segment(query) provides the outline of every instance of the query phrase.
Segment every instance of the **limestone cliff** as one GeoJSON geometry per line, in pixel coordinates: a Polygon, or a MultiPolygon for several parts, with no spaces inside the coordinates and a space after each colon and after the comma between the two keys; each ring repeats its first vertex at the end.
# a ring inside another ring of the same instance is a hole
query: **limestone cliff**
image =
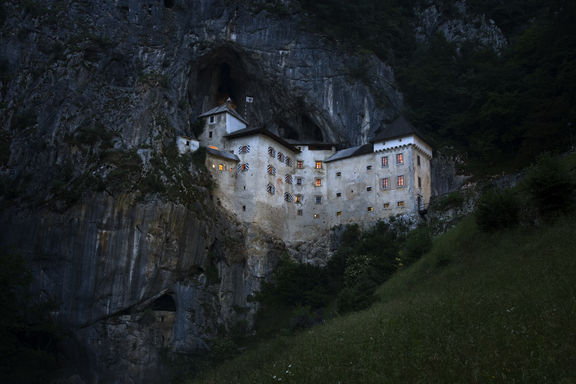
{"type": "Polygon", "coordinates": [[[250,324],[256,307],[248,299],[271,272],[284,249],[281,241],[237,224],[210,200],[210,181],[200,158],[175,156],[175,135],[197,136],[196,115],[230,97],[252,126],[263,126],[287,138],[354,144],[366,143],[384,120],[397,116],[403,103],[390,68],[370,55],[360,58],[346,54],[324,39],[303,29],[299,15],[282,1],[273,2],[279,9],[262,6],[263,2],[218,0],[112,0],[90,1],[56,0],[4,0],[0,5],[0,110],[2,155],[0,159],[1,195],[0,244],[25,255],[33,272],[35,294],[56,300],[60,308],[53,315],[73,331],[90,362],[82,373],[86,382],[155,382],[161,374],[161,351],[185,352],[203,350],[210,339],[238,324],[250,324]],[[371,72],[369,84],[357,77],[359,67],[371,72]]]}

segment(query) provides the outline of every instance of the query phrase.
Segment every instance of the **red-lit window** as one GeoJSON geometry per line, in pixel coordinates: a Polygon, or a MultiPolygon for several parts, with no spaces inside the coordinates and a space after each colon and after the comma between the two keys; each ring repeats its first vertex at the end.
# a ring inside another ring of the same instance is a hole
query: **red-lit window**
{"type": "Polygon", "coordinates": [[[399,164],[403,164],[403,153],[400,153],[396,154],[396,163],[399,164]]]}
{"type": "Polygon", "coordinates": [[[405,176],[401,175],[397,177],[397,186],[400,187],[404,187],[404,177],[405,176]]]}
{"type": "Polygon", "coordinates": [[[383,178],[381,181],[381,188],[384,190],[389,189],[389,178],[383,178]]]}
{"type": "Polygon", "coordinates": [[[388,167],[388,156],[385,156],[381,158],[381,163],[382,167],[388,167]]]}

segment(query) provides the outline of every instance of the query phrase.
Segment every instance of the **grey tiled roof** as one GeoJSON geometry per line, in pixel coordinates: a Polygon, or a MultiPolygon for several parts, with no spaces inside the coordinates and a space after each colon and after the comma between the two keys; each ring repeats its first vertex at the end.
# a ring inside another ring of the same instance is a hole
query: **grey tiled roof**
{"type": "Polygon", "coordinates": [[[229,152],[221,151],[208,147],[207,146],[206,150],[209,154],[227,159],[235,161],[239,161],[239,157],[234,154],[229,152]]]}
{"type": "Polygon", "coordinates": [[[369,153],[373,152],[373,144],[372,143],[362,145],[348,148],[338,151],[333,155],[324,162],[330,162],[348,158],[358,156],[369,153]]]}
{"type": "Polygon", "coordinates": [[[400,137],[407,136],[414,134],[426,141],[424,136],[405,118],[405,117],[401,116],[390,124],[385,127],[379,134],[375,136],[372,142],[384,141],[400,137]]]}
{"type": "Polygon", "coordinates": [[[246,124],[248,124],[246,120],[236,111],[228,106],[228,103],[225,103],[206,112],[205,112],[198,116],[199,117],[206,117],[208,116],[226,112],[230,113],[232,115],[240,120],[246,124]]]}

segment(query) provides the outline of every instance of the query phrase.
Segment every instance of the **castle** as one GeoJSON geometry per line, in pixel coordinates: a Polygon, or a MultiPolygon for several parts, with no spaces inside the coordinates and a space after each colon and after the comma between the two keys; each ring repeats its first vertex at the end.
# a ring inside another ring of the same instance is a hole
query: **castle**
{"type": "Polygon", "coordinates": [[[178,137],[178,147],[181,153],[196,150],[201,143],[207,149],[206,164],[217,184],[213,195],[223,207],[236,215],[238,221],[257,224],[268,232],[288,241],[301,241],[312,240],[336,225],[356,223],[369,224],[397,214],[418,214],[429,202],[431,192],[430,173],[431,147],[408,121],[401,117],[388,126],[368,144],[339,150],[333,144],[302,142],[286,140],[263,128],[249,128],[245,119],[226,103],[199,115],[205,121],[204,130],[197,141],[182,137],[178,137]]]}

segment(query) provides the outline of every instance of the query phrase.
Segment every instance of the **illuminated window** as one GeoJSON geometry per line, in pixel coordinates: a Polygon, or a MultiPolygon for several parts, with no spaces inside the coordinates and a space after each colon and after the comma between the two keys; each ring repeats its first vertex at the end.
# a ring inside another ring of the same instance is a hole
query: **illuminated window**
{"type": "Polygon", "coordinates": [[[383,206],[386,210],[387,209],[390,207],[390,203],[388,202],[386,203],[384,203],[383,206]]]}
{"type": "Polygon", "coordinates": [[[274,175],[275,177],[276,173],[276,168],[270,165],[268,165],[267,169],[267,173],[270,175],[274,175]]]}
{"type": "Polygon", "coordinates": [[[372,170],[372,165],[369,165],[365,168],[368,170],[372,170]]]}
{"type": "Polygon", "coordinates": [[[368,192],[372,191],[372,187],[367,187],[366,190],[368,192]]]}
{"type": "Polygon", "coordinates": [[[276,152],[274,148],[270,147],[268,147],[268,153],[270,157],[274,158],[276,154],[276,152]]]}
{"type": "Polygon", "coordinates": [[[400,187],[404,187],[404,176],[402,175],[398,176],[397,177],[397,186],[400,187]]]}
{"type": "Polygon", "coordinates": [[[315,169],[322,169],[322,162],[320,161],[316,161],[315,164],[315,169]]]}
{"type": "Polygon", "coordinates": [[[218,170],[221,171],[225,170],[224,169],[224,165],[223,164],[219,164],[218,166],[218,170]]]}
{"type": "Polygon", "coordinates": [[[422,187],[421,178],[422,177],[418,177],[417,181],[418,179],[418,188],[421,188],[422,187]]]}
{"type": "Polygon", "coordinates": [[[336,197],[341,197],[341,193],[339,191],[337,194],[336,192],[336,197]]]}
{"type": "Polygon", "coordinates": [[[291,202],[293,201],[293,197],[290,193],[286,192],[285,194],[284,192],[284,200],[287,202],[291,202]]]}
{"type": "Polygon", "coordinates": [[[304,210],[301,209],[297,210],[297,214],[298,216],[302,216],[303,215],[303,211],[304,210]]]}
{"type": "Polygon", "coordinates": [[[319,218],[319,214],[314,214],[313,217],[314,219],[318,219],[319,218]]]}
{"type": "Polygon", "coordinates": [[[322,184],[322,179],[318,178],[316,179],[315,180],[315,186],[320,187],[322,184]]]}
{"type": "Polygon", "coordinates": [[[296,184],[298,185],[302,185],[303,179],[301,177],[297,177],[296,180],[296,184]]]}
{"type": "Polygon", "coordinates": [[[285,177],[285,181],[287,184],[291,184],[293,183],[293,179],[292,175],[286,174],[285,177]]]}
{"type": "Polygon", "coordinates": [[[215,122],[215,116],[210,116],[209,118],[209,122],[210,124],[214,124],[215,122]]]}
{"type": "Polygon", "coordinates": [[[297,203],[301,203],[302,201],[302,195],[295,195],[294,198],[294,202],[297,203]]]}
{"type": "Polygon", "coordinates": [[[382,167],[388,167],[388,156],[385,156],[381,158],[381,163],[382,167]]]}
{"type": "Polygon", "coordinates": [[[285,162],[288,167],[292,167],[293,166],[292,159],[290,157],[286,157],[285,162]]]}
{"type": "Polygon", "coordinates": [[[304,168],[304,162],[301,160],[297,160],[297,168],[302,169],[304,168]]]}
{"type": "Polygon", "coordinates": [[[243,164],[238,164],[237,168],[238,172],[245,172],[249,170],[249,164],[247,163],[241,163],[243,164]]]}
{"type": "Polygon", "coordinates": [[[266,189],[268,193],[273,195],[274,193],[275,195],[275,188],[272,184],[268,184],[266,188],[266,189]]]}
{"type": "Polygon", "coordinates": [[[421,160],[420,155],[417,155],[417,166],[421,166],[421,160]]]}
{"type": "Polygon", "coordinates": [[[336,176],[339,177],[341,176],[341,172],[336,172],[336,176]]]}
{"type": "Polygon", "coordinates": [[[322,204],[322,196],[318,195],[319,196],[315,196],[315,204],[322,204]]]}
{"type": "Polygon", "coordinates": [[[284,154],[282,152],[278,152],[277,157],[277,158],[280,162],[284,162],[284,154]]]}
{"type": "Polygon", "coordinates": [[[367,211],[369,212],[373,212],[374,210],[374,208],[372,207],[367,207],[367,211]]]}
{"type": "Polygon", "coordinates": [[[239,153],[241,154],[245,154],[250,152],[250,146],[248,145],[243,145],[245,146],[240,146],[239,149],[239,153]]]}
{"type": "Polygon", "coordinates": [[[400,153],[396,154],[396,163],[399,164],[403,164],[403,153],[400,153]]]}
{"type": "Polygon", "coordinates": [[[385,190],[389,189],[389,178],[383,178],[381,181],[381,187],[384,191],[385,190]]]}
{"type": "Polygon", "coordinates": [[[404,201],[398,201],[397,204],[398,207],[404,207],[405,203],[404,205],[404,201]]]}
{"type": "Polygon", "coordinates": [[[337,211],[336,214],[336,216],[342,216],[342,211],[337,211]]]}

